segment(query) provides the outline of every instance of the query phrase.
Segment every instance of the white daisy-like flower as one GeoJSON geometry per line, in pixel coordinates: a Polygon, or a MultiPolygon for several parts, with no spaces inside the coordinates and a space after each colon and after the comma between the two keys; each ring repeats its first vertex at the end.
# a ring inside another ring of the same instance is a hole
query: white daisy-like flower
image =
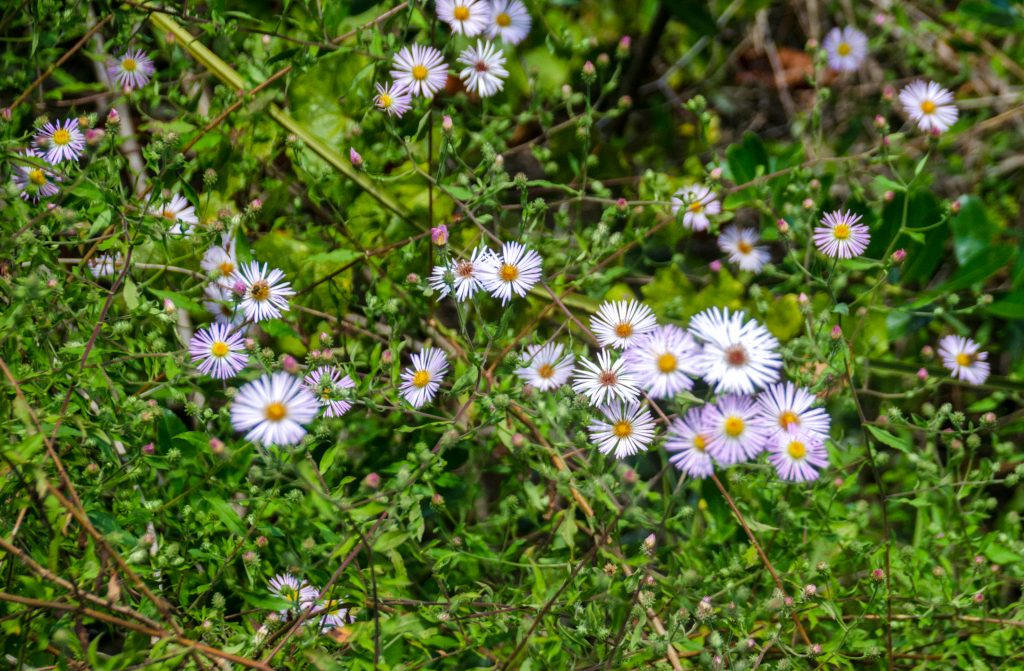
{"type": "Polygon", "coordinates": [[[598,343],[603,347],[613,347],[619,349],[628,349],[642,336],[653,331],[657,326],[656,317],[648,306],[635,300],[606,302],[600,305],[596,314],[591,317],[590,324],[598,343]]]}
{"type": "Polygon", "coordinates": [[[769,459],[781,479],[792,482],[806,482],[819,478],[819,471],[828,466],[828,453],[821,438],[817,435],[804,432],[779,434],[774,441],[769,443],[769,459]]]}
{"type": "Polygon", "coordinates": [[[242,335],[233,332],[230,326],[219,323],[214,323],[208,327],[197,331],[190,340],[189,349],[192,361],[202,373],[218,379],[226,379],[236,376],[246,365],[248,360],[242,335]]]}
{"type": "Polygon", "coordinates": [[[111,61],[108,66],[108,72],[112,80],[116,82],[120,88],[130,90],[142,88],[148,83],[155,69],[153,62],[149,59],[146,53],[141,50],[128,50],[115,61],[111,61]]]}
{"type": "Polygon", "coordinates": [[[308,622],[319,626],[322,633],[326,633],[334,629],[354,622],[355,618],[351,616],[343,601],[336,599],[329,599],[316,606],[313,610],[309,618],[308,622]]]}
{"type": "Polygon", "coordinates": [[[194,208],[185,197],[179,194],[175,194],[170,201],[151,207],[151,213],[162,218],[172,225],[168,230],[169,235],[191,235],[190,226],[197,225],[199,221],[194,208]]]}
{"type": "Polygon", "coordinates": [[[102,254],[92,257],[86,264],[90,272],[94,277],[99,278],[111,277],[120,273],[124,266],[124,260],[122,255],[118,253],[114,255],[108,254],[102,254]]]}
{"type": "Polygon", "coordinates": [[[709,438],[707,449],[711,457],[723,465],[730,465],[753,459],[766,447],[769,441],[768,432],[758,412],[754,399],[748,396],[735,394],[729,394],[719,398],[715,404],[706,407],[703,419],[709,438]]]}
{"type": "Polygon", "coordinates": [[[306,434],[304,426],[313,420],[319,412],[319,405],[316,398],[304,387],[300,379],[283,372],[266,374],[240,388],[231,407],[231,421],[236,431],[245,431],[247,440],[258,442],[265,446],[277,445],[286,446],[298,443],[306,434]]]}
{"type": "Polygon", "coordinates": [[[458,62],[467,66],[460,73],[460,77],[464,82],[467,90],[474,92],[483,97],[489,97],[503,89],[504,79],[508,77],[508,71],[504,68],[505,60],[504,53],[492,43],[478,40],[477,45],[465,48],[458,58],[458,62]]]}
{"type": "Polygon", "coordinates": [[[204,298],[203,305],[211,314],[217,323],[237,326],[245,322],[245,312],[236,303],[236,295],[232,289],[217,283],[213,283],[204,288],[204,298]]]}
{"type": "Polygon", "coordinates": [[[291,606],[279,613],[286,618],[290,611],[299,609],[315,601],[318,595],[317,590],[305,582],[288,573],[276,575],[270,579],[268,584],[270,593],[275,596],[288,602],[291,606]]]}
{"type": "Polygon", "coordinates": [[[708,230],[710,223],[709,217],[721,213],[721,205],[716,196],[709,187],[701,185],[692,185],[678,190],[672,197],[672,212],[677,213],[681,208],[685,210],[682,221],[684,226],[695,231],[708,230]]]}
{"type": "Polygon", "coordinates": [[[771,385],[758,396],[757,400],[766,428],[773,438],[779,433],[791,433],[804,432],[819,436],[823,440],[829,437],[831,418],[823,408],[814,407],[815,396],[807,389],[787,381],[782,383],[771,385]]]}
{"type": "Polygon", "coordinates": [[[724,228],[717,241],[719,248],[729,256],[729,260],[734,263],[742,270],[758,273],[770,259],[770,255],[766,247],[756,245],[760,240],[760,234],[754,229],[731,225],[724,228]]]}
{"type": "Polygon", "coordinates": [[[374,99],[375,105],[390,116],[401,118],[411,107],[412,96],[408,89],[397,84],[392,83],[384,85],[375,83],[377,94],[374,99]]]}
{"type": "Polygon", "coordinates": [[[223,236],[221,245],[212,246],[205,252],[200,264],[207,273],[216,274],[216,282],[226,288],[231,288],[237,278],[238,261],[233,243],[229,236],[223,236]]]}
{"type": "Polygon", "coordinates": [[[549,343],[545,345],[528,344],[526,356],[527,365],[516,369],[516,374],[527,384],[541,391],[547,391],[555,389],[566,383],[572,374],[575,358],[571,352],[565,353],[562,343],[549,343]]]}
{"type": "Polygon", "coordinates": [[[984,383],[990,373],[990,365],[987,359],[989,353],[979,351],[979,345],[969,338],[950,335],[942,338],[939,342],[938,353],[945,367],[951,371],[953,377],[978,385],[984,383]]]}
{"type": "Polygon", "coordinates": [[[600,411],[604,417],[592,421],[588,428],[591,439],[602,454],[612,454],[619,459],[628,457],[648,448],[655,435],[655,423],[650,411],[636,402],[623,403],[617,402],[600,407],[600,411]]]}
{"type": "Polygon", "coordinates": [[[430,46],[414,45],[403,47],[394,58],[393,67],[390,73],[397,85],[407,90],[410,94],[430,98],[445,86],[448,78],[448,69],[441,52],[430,46]]]}
{"type": "Polygon", "coordinates": [[[491,7],[487,0],[437,0],[436,7],[438,18],[448,24],[454,33],[460,33],[471,37],[483,33],[489,26],[491,19],[491,7]]]}
{"type": "Polygon", "coordinates": [[[339,417],[345,414],[352,406],[351,402],[344,396],[342,390],[355,388],[355,383],[347,374],[343,375],[335,366],[321,366],[312,371],[304,380],[305,385],[318,400],[323,409],[324,417],[339,417]]]}
{"type": "Polygon", "coordinates": [[[491,5],[491,16],[487,34],[490,39],[499,39],[509,44],[515,45],[525,39],[530,32],[531,24],[531,17],[526,8],[520,0],[494,0],[491,5]]]}
{"type": "Polygon", "coordinates": [[[536,252],[517,242],[506,242],[499,253],[492,254],[488,262],[481,267],[479,277],[485,288],[493,297],[501,299],[503,305],[509,301],[513,294],[523,297],[541,278],[542,257],[536,252]]]}
{"type": "Polygon", "coordinates": [[[836,211],[825,214],[821,221],[822,226],[814,228],[813,239],[815,244],[821,252],[831,257],[848,259],[862,254],[867,248],[870,241],[869,227],[860,223],[862,217],[850,211],[836,211]]]}
{"type": "Polygon", "coordinates": [[[638,379],[628,366],[624,357],[613,361],[609,350],[601,349],[597,355],[597,364],[585,358],[580,359],[573,375],[573,388],[576,392],[587,396],[591,405],[598,406],[611,404],[615,401],[631,402],[637,399],[641,391],[638,379]]]}
{"type": "Polygon", "coordinates": [[[460,301],[467,300],[484,287],[481,277],[482,270],[493,263],[493,253],[483,245],[473,251],[469,259],[460,259],[451,261],[446,265],[435,266],[428,282],[431,287],[439,292],[438,301],[450,294],[453,287],[456,299],[460,301]]]}
{"type": "Polygon", "coordinates": [[[829,31],[824,40],[822,46],[826,53],[829,67],[833,70],[839,72],[849,72],[857,70],[864,60],[868,52],[868,40],[865,34],[855,28],[849,26],[842,28],[835,27],[829,31]]]}
{"type": "Polygon", "coordinates": [[[718,391],[753,393],[757,387],[764,387],[778,379],[782,361],[779,351],[779,342],[763,325],[752,319],[748,321],[745,313],[740,311],[730,314],[728,309],[709,308],[694,316],[689,327],[691,334],[704,344],[699,360],[704,379],[718,391]]]}
{"type": "Polygon", "coordinates": [[[692,377],[700,376],[701,370],[699,363],[700,347],[688,332],[674,325],[661,326],[638,338],[632,346],[623,354],[629,368],[638,378],[650,397],[658,399],[672,398],[681,391],[690,390],[694,383],[692,377]]]}
{"type": "Polygon", "coordinates": [[[405,399],[416,409],[434,399],[449,365],[444,352],[437,348],[425,347],[420,353],[412,355],[412,365],[404,369],[401,376],[403,381],[400,390],[405,399]]]}
{"type": "Polygon", "coordinates": [[[33,141],[36,147],[42,154],[46,161],[52,164],[57,164],[67,160],[78,160],[85,148],[85,138],[79,127],[79,123],[77,118],[54,122],[47,122],[33,141]]]}
{"type": "Polygon", "coordinates": [[[254,261],[240,267],[239,276],[244,286],[244,293],[241,305],[247,319],[255,323],[280,317],[281,313],[289,310],[288,297],[296,293],[287,282],[283,281],[284,273],[279,269],[273,269],[268,272],[268,265],[254,261]]]}
{"type": "Polygon", "coordinates": [[[714,473],[714,462],[708,451],[708,446],[711,440],[710,433],[705,425],[703,408],[690,408],[684,417],[674,419],[668,431],[665,449],[672,454],[669,460],[678,469],[692,478],[705,479],[714,473]]]}
{"type": "Polygon", "coordinates": [[[42,198],[46,198],[56,195],[59,191],[57,184],[62,181],[61,177],[51,170],[41,165],[42,155],[34,149],[27,149],[21,156],[29,160],[22,162],[20,157],[13,163],[12,180],[20,192],[20,196],[23,200],[37,202],[42,198]]]}
{"type": "Polygon", "coordinates": [[[954,103],[954,95],[948,90],[943,88],[934,82],[925,82],[921,80],[916,80],[905,87],[899,94],[899,99],[906,113],[924,132],[943,133],[958,120],[958,109],[954,103]]]}

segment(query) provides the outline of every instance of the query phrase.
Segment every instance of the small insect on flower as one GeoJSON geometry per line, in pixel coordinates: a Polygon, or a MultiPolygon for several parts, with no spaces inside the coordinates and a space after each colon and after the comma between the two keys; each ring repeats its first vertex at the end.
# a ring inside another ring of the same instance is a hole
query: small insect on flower
{"type": "Polygon", "coordinates": [[[215,323],[210,326],[195,333],[190,341],[189,349],[192,361],[202,373],[218,379],[226,379],[236,376],[246,365],[248,360],[242,336],[238,333],[233,332],[230,326],[219,323],[215,323]]]}
{"type": "Polygon", "coordinates": [[[715,460],[724,465],[729,465],[751,460],[764,450],[769,441],[768,432],[757,410],[754,399],[744,395],[731,394],[720,397],[716,403],[707,407],[703,419],[710,437],[707,447],[710,454],[715,460]]]}
{"type": "Polygon", "coordinates": [[[792,482],[805,482],[817,479],[820,470],[828,466],[828,452],[819,436],[803,432],[779,434],[769,446],[769,459],[781,479],[792,482]]]}
{"type": "Polygon", "coordinates": [[[770,255],[766,247],[756,245],[761,240],[758,231],[750,228],[743,228],[736,226],[728,226],[722,232],[717,240],[719,248],[729,256],[729,260],[743,270],[758,273],[770,259],[770,255]]]}
{"type": "Polygon", "coordinates": [[[642,386],[652,398],[661,399],[671,398],[681,391],[691,390],[694,383],[692,377],[698,376],[701,371],[698,358],[700,347],[686,331],[674,325],[663,325],[638,338],[624,354],[628,367],[639,379],[642,386]]]}
{"type": "Polygon", "coordinates": [[[838,210],[825,214],[821,221],[822,226],[815,228],[813,232],[814,243],[821,252],[830,257],[848,259],[860,255],[866,250],[870,240],[870,233],[867,226],[860,223],[862,217],[850,211],[838,210]]]}
{"type": "Polygon", "coordinates": [[[318,401],[303,385],[300,379],[283,372],[265,375],[245,385],[239,390],[231,407],[231,421],[236,431],[246,431],[246,439],[267,446],[275,445],[284,446],[297,444],[306,434],[305,426],[317,416],[319,409],[318,401]]]}
{"type": "Polygon", "coordinates": [[[247,319],[254,323],[279,317],[281,313],[289,310],[288,297],[294,295],[295,291],[290,287],[290,283],[283,281],[284,273],[279,269],[268,270],[268,265],[253,261],[241,267],[239,274],[244,287],[244,294],[241,305],[247,319]]]}
{"type": "Polygon", "coordinates": [[[428,282],[433,289],[439,292],[438,301],[450,294],[453,288],[457,300],[462,301],[467,300],[484,287],[482,276],[484,270],[494,263],[493,253],[483,245],[473,251],[469,259],[460,259],[451,261],[446,265],[435,266],[428,282]]]}
{"type": "Polygon", "coordinates": [[[150,209],[150,213],[163,219],[171,225],[167,233],[174,235],[188,235],[192,233],[191,226],[198,224],[199,220],[193,207],[185,197],[176,193],[170,200],[163,203],[153,205],[150,209]]]}
{"type": "Polygon", "coordinates": [[[526,367],[517,368],[515,372],[525,383],[541,391],[547,391],[555,389],[566,383],[572,374],[575,358],[571,352],[565,353],[562,343],[549,343],[544,345],[528,344],[525,359],[527,363],[526,367]]]}
{"type": "Polygon", "coordinates": [[[144,87],[149,81],[155,69],[153,62],[149,59],[146,53],[141,50],[128,50],[115,61],[111,61],[108,65],[108,72],[112,80],[116,82],[120,88],[130,91],[144,87]]]}
{"type": "Polygon", "coordinates": [[[823,440],[828,438],[830,429],[830,417],[823,408],[813,406],[816,397],[808,390],[789,381],[770,386],[758,396],[757,401],[765,426],[773,439],[780,433],[790,433],[805,432],[817,436],[823,440]]]}
{"type": "Polygon", "coordinates": [[[984,383],[990,373],[990,365],[987,360],[988,352],[979,352],[979,345],[969,338],[950,335],[939,340],[938,353],[944,365],[951,372],[953,377],[976,385],[984,383]]]}
{"type": "Polygon", "coordinates": [[[427,347],[422,349],[420,353],[412,355],[412,365],[404,369],[401,376],[403,380],[400,390],[405,399],[415,408],[419,408],[426,403],[432,401],[438,390],[449,365],[445,355],[441,349],[427,347]]]}
{"type": "Polygon", "coordinates": [[[504,83],[504,79],[508,77],[508,72],[504,67],[505,59],[504,53],[492,43],[478,40],[477,44],[466,48],[458,57],[458,62],[467,66],[460,73],[460,77],[464,82],[468,91],[477,93],[480,97],[489,97],[502,90],[504,83]]]}
{"type": "Polygon", "coordinates": [[[704,343],[699,361],[704,379],[718,391],[752,393],[758,387],[763,387],[777,380],[782,363],[778,341],[763,325],[752,319],[748,321],[745,313],[740,311],[730,314],[728,309],[709,308],[694,316],[690,323],[689,332],[698,340],[704,343]]]}
{"type": "Polygon", "coordinates": [[[290,604],[289,608],[280,611],[281,617],[287,617],[293,611],[308,607],[318,598],[318,590],[288,573],[282,573],[271,578],[268,584],[270,593],[274,596],[286,601],[290,604]]]}
{"type": "Polygon", "coordinates": [[[486,289],[493,297],[501,299],[503,305],[509,301],[513,294],[523,297],[541,278],[542,257],[536,252],[517,242],[506,242],[499,253],[492,254],[488,263],[484,264],[480,270],[480,279],[486,289]]]}
{"type": "Polygon", "coordinates": [[[447,66],[440,51],[432,47],[415,44],[402,48],[395,57],[393,63],[394,68],[389,72],[395,81],[396,85],[408,90],[409,94],[432,98],[434,94],[446,85],[448,76],[447,66]]]}
{"type": "Polygon", "coordinates": [[[654,438],[655,430],[655,423],[650,411],[636,402],[623,403],[618,402],[606,405],[600,408],[603,418],[593,420],[588,428],[591,439],[602,454],[613,454],[617,459],[622,459],[647,449],[654,438]]]}
{"type": "Polygon", "coordinates": [[[339,417],[345,414],[351,408],[352,404],[343,394],[343,390],[355,388],[355,383],[347,374],[343,375],[335,366],[321,366],[314,370],[305,378],[304,382],[309,390],[318,400],[323,409],[324,417],[339,417]]]}
{"type": "Polygon", "coordinates": [[[343,601],[336,599],[329,599],[319,604],[313,609],[308,621],[313,624],[317,625],[320,629],[321,633],[326,633],[344,625],[354,622],[354,617],[351,616],[343,601]]]}
{"type": "Polygon", "coordinates": [[[915,80],[899,92],[899,99],[907,115],[918,124],[922,131],[939,133],[944,132],[958,120],[958,110],[954,103],[954,95],[948,90],[943,88],[934,82],[925,82],[921,80],[915,80]]]}
{"type": "Polygon", "coordinates": [[[704,423],[704,412],[702,408],[691,408],[683,418],[675,418],[668,429],[668,437],[665,443],[665,449],[672,454],[670,461],[675,467],[692,478],[703,479],[713,474],[714,462],[708,451],[710,433],[704,423]]]}
{"type": "Polygon", "coordinates": [[[492,39],[499,39],[509,44],[516,45],[526,38],[530,31],[531,25],[531,17],[523,3],[519,0],[495,0],[491,6],[490,24],[487,33],[488,37],[492,39]]]}
{"type": "Polygon", "coordinates": [[[826,53],[829,67],[836,72],[849,72],[857,70],[866,58],[868,51],[868,40],[864,33],[852,27],[847,26],[843,28],[833,27],[824,39],[822,46],[826,53]]]}
{"type": "Polygon", "coordinates": [[[43,165],[42,156],[37,150],[29,149],[13,161],[12,180],[20,192],[20,196],[23,200],[37,202],[42,198],[51,197],[59,193],[59,188],[56,184],[62,181],[61,177],[43,165]]]}
{"type": "Polygon", "coordinates": [[[625,350],[634,345],[640,337],[653,331],[657,326],[656,318],[648,306],[635,300],[603,302],[596,313],[591,317],[590,324],[598,343],[603,347],[612,347],[625,350]]]}
{"type": "Polygon", "coordinates": [[[710,224],[709,215],[713,216],[721,213],[721,205],[714,193],[708,187],[701,185],[692,185],[678,190],[672,197],[672,212],[677,214],[680,209],[684,209],[682,221],[684,226],[695,231],[707,230],[710,224]]]}
{"type": "Polygon", "coordinates": [[[438,18],[448,24],[454,33],[460,33],[470,37],[483,33],[489,26],[491,19],[491,7],[488,0],[437,0],[436,7],[438,18]]]}
{"type": "Polygon", "coordinates": [[[629,368],[626,361],[623,357],[612,362],[611,353],[603,348],[597,355],[597,364],[585,358],[580,359],[573,375],[573,388],[576,392],[587,396],[591,405],[598,406],[611,404],[615,400],[631,402],[637,399],[640,393],[639,380],[629,368]]]}
{"type": "Polygon", "coordinates": [[[384,85],[375,83],[377,94],[374,99],[375,105],[390,116],[401,118],[411,107],[412,96],[408,89],[395,83],[391,83],[384,85]]]}
{"type": "Polygon", "coordinates": [[[213,283],[204,288],[204,298],[203,305],[211,314],[217,323],[237,326],[245,322],[245,312],[236,306],[236,296],[230,288],[217,283],[213,283]]]}
{"type": "Polygon", "coordinates": [[[57,164],[67,160],[78,160],[85,149],[85,137],[79,129],[79,122],[77,118],[45,123],[40,134],[34,138],[34,145],[39,149],[46,161],[52,164],[57,164]]]}

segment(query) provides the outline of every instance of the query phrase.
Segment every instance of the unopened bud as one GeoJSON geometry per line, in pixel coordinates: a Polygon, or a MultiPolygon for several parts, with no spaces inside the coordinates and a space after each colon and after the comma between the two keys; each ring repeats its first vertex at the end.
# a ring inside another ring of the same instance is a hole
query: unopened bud
{"type": "Polygon", "coordinates": [[[349,152],[349,156],[350,162],[354,167],[358,168],[362,167],[364,161],[362,157],[354,148],[350,147],[349,152]]]}
{"type": "Polygon", "coordinates": [[[814,207],[814,202],[811,198],[807,198],[802,201],[802,205],[804,209],[809,210],[814,207]]]}
{"type": "Polygon", "coordinates": [[[958,199],[952,202],[950,206],[951,212],[955,214],[959,213],[961,209],[961,201],[958,199]]]}
{"type": "Polygon", "coordinates": [[[883,99],[887,101],[892,101],[895,97],[896,93],[894,87],[888,85],[883,88],[883,99]]]}
{"type": "Polygon", "coordinates": [[[781,218],[777,220],[776,225],[779,232],[784,235],[788,234],[790,227],[788,223],[785,219],[781,218]]]}
{"type": "Polygon", "coordinates": [[[839,325],[835,325],[831,330],[830,336],[834,340],[839,340],[842,336],[842,330],[839,325]]]}
{"type": "Polygon", "coordinates": [[[710,171],[709,175],[712,180],[720,180],[723,173],[722,167],[715,167],[710,171]]]}
{"type": "Polygon", "coordinates": [[[215,437],[211,437],[209,441],[209,446],[212,453],[217,454],[222,454],[225,448],[225,444],[219,439],[215,437]]]}
{"type": "Polygon", "coordinates": [[[364,478],[363,483],[367,488],[375,490],[379,488],[381,483],[381,479],[380,475],[375,472],[371,472],[364,478]]]}
{"type": "Polygon", "coordinates": [[[406,282],[409,284],[418,284],[420,280],[420,276],[415,273],[409,273],[406,277],[406,282]]]}
{"type": "Polygon", "coordinates": [[[449,237],[447,226],[443,224],[431,228],[431,239],[433,244],[437,246],[443,246],[447,244],[449,237]]]}
{"type": "Polygon", "coordinates": [[[143,445],[142,450],[143,454],[151,455],[155,453],[155,446],[153,442],[150,442],[143,445]]]}
{"type": "Polygon", "coordinates": [[[906,258],[907,254],[904,248],[900,248],[893,252],[891,256],[893,263],[897,264],[901,264],[906,258]]]}
{"type": "Polygon", "coordinates": [[[874,123],[875,127],[879,129],[883,129],[886,127],[887,123],[884,117],[880,115],[876,115],[874,118],[874,123]]]}
{"type": "Polygon", "coordinates": [[[120,117],[118,112],[115,108],[111,108],[106,118],[106,123],[109,125],[116,125],[120,123],[120,117]]]}
{"type": "Polygon", "coordinates": [[[584,64],[582,68],[582,74],[585,80],[592,80],[596,74],[596,70],[595,66],[592,61],[588,60],[584,64]]]}
{"type": "Polygon", "coordinates": [[[885,579],[886,575],[884,570],[880,568],[876,568],[871,572],[871,576],[873,580],[877,581],[881,581],[885,579]]]}
{"type": "Polygon", "coordinates": [[[292,356],[287,354],[283,356],[281,361],[283,370],[291,374],[295,374],[299,368],[297,360],[292,356]]]}
{"type": "Polygon", "coordinates": [[[617,45],[616,52],[616,56],[621,59],[629,56],[631,45],[631,37],[627,35],[621,37],[617,45]]]}
{"type": "Polygon", "coordinates": [[[442,130],[446,133],[452,132],[453,128],[453,122],[451,116],[445,114],[442,118],[442,130]]]}
{"type": "Polygon", "coordinates": [[[94,129],[90,128],[85,133],[85,140],[88,145],[95,146],[101,142],[105,135],[105,131],[102,129],[94,129]]]}
{"type": "Polygon", "coordinates": [[[916,375],[919,380],[924,381],[928,379],[929,375],[928,371],[922,367],[917,371],[916,375]]]}

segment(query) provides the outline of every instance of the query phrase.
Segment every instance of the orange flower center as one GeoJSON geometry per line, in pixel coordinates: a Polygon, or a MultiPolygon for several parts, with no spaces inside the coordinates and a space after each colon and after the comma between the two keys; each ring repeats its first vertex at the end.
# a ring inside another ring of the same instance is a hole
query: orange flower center
{"type": "Polygon", "coordinates": [[[501,12],[496,17],[495,21],[498,26],[503,28],[508,27],[511,23],[511,17],[506,12],[501,12]]]}
{"type": "Polygon", "coordinates": [[[699,201],[695,201],[688,206],[689,212],[697,213],[701,212],[703,208],[703,204],[699,201]]]}
{"type": "Polygon", "coordinates": [[[839,223],[834,227],[832,232],[835,239],[840,240],[845,240],[849,238],[851,234],[851,229],[849,225],[845,223],[839,223]]]}
{"type": "Polygon", "coordinates": [[[793,425],[799,425],[799,418],[792,412],[786,409],[779,417],[779,424],[781,428],[788,429],[793,425]]]}
{"type": "Polygon", "coordinates": [[[806,446],[802,442],[794,440],[788,444],[787,449],[788,454],[794,459],[798,460],[804,458],[806,454],[806,446]]]}
{"type": "Polygon", "coordinates": [[[257,301],[264,301],[268,299],[270,294],[270,287],[266,280],[259,280],[252,285],[249,290],[249,294],[251,298],[257,301]]]}
{"type": "Polygon", "coordinates": [[[633,333],[633,329],[632,325],[626,322],[622,322],[616,326],[615,331],[616,335],[621,338],[626,338],[630,337],[633,333]]]}
{"type": "Polygon", "coordinates": [[[279,422],[285,418],[287,414],[287,409],[281,402],[274,402],[266,406],[265,411],[265,416],[268,421],[279,422]]]}
{"type": "Polygon", "coordinates": [[[231,274],[234,270],[235,266],[231,261],[226,260],[221,262],[218,267],[221,273],[226,276],[231,274]]]}
{"type": "Polygon", "coordinates": [[[659,357],[657,363],[658,369],[663,373],[669,373],[675,371],[677,367],[677,359],[673,354],[666,352],[659,357]]]}
{"type": "Polygon", "coordinates": [[[929,100],[924,100],[920,105],[920,109],[924,114],[929,115],[933,114],[937,110],[937,105],[933,101],[929,100]]]}
{"type": "Polygon", "coordinates": [[[743,254],[750,254],[753,250],[753,246],[748,241],[744,240],[740,240],[737,245],[739,252],[743,254]]]}
{"type": "Polygon", "coordinates": [[[727,435],[732,438],[736,438],[744,432],[745,424],[742,418],[735,416],[730,416],[725,420],[724,430],[727,435]]]}
{"type": "Polygon", "coordinates": [[[460,5],[455,7],[453,12],[455,20],[462,21],[466,21],[470,16],[470,12],[467,6],[460,5]]]}
{"type": "Polygon", "coordinates": [[[161,216],[166,219],[170,221],[174,221],[176,219],[176,215],[175,211],[169,208],[165,208],[162,212],[161,216]]]}
{"type": "Polygon", "coordinates": [[[551,378],[555,374],[555,369],[549,364],[545,363],[538,367],[537,371],[538,375],[542,378],[547,379],[551,378]]]}
{"type": "Polygon", "coordinates": [[[429,372],[425,370],[416,371],[412,379],[412,384],[419,388],[425,387],[431,380],[431,376],[429,372]]]}
{"type": "Polygon", "coordinates": [[[515,266],[507,263],[502,265],[500,272],[500,276],[503,281],[510,282],[516,280],[519,276],[519,269],[515,266]]]}
{"type": "Polygon", "coordinates": [[[625,420],[620,420],[613,425],[613,432],[617,438],[625,438],[631,435],[633,431],[631,423],[625,420]]]}
{"type": "Polygon", "coordinates": [[[215,341],[211,346],[210,350],[212,355],[216,357],[221,358],[225,356],[229,353],[229,347],[226,342],[220,341],[215,341]]]}
{"type": "Polygon", "coordinates": [[[413,66],[411,73],[413,78],[421,81],[427,79],[428,71],[426,67],[420,64],[413,66]]]}

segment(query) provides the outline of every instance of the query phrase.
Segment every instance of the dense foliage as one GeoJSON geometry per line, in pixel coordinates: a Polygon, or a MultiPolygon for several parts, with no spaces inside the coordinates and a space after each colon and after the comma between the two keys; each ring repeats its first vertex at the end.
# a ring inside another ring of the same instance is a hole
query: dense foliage
{"type": "Polygon", "coordinates": [[[1016,2],[769,3],[758,0],[525,0],[529,32],[517,3],[499,2],[484,28],[472,25],[485,0],[88,3],[36,0],[2,6],[0,257],[0,648],[11,669],[177,669],[1024,668],[1021,413],[1024,338],[1023,163],[1024,9],[1016,2]],[[638,395],[633,418],[596,402],[606,371],[587,383],[584,360],[639,363],[633,334],[654,324],[607,312],[640,300],[676,342],[678,386],[638,395]],[[776,380],[807,390],[822,431],[796,433],[765,418],[776,380]],[[538,346],[553,342],[576,359],[576,371],[529,371],[538,346]],[[458,262],[476,251],[481,284],[462,287],[458,262]],[[408,95],[403,81],[436,87],[434,96],[408,95]],[[712,436],[707,446],[684,431],[694,421],[712,436]],[[437,48],[441,62],[428,62],[412,45],[437,48]],[[509,242],[540,255],[511,258],[509,242]]]}

